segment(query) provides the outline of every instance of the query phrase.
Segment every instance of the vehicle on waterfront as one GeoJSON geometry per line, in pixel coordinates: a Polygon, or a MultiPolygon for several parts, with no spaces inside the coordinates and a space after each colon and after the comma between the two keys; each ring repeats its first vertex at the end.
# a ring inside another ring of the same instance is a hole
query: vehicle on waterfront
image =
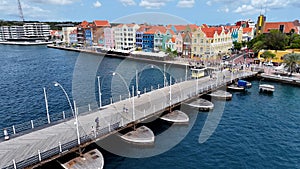
{"type": "Polygon", "coordinates": [[[273,63],[271,62],[264,62],[263,65],[268,66],[273,66],[273,63]]]}

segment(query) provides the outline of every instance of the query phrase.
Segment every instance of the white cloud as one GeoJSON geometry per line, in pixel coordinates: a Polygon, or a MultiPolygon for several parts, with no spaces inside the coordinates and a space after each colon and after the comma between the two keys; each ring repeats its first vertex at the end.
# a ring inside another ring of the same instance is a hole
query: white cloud
{"type": "Polygon", "coordinates": [[[141,0],[141,3],[140,1],[139,6],[144,7],[148,9],[158,9],[166,5],[166,3],[170,1],[171,0],[141,0]]]}
{"type": "Polygon", "coordinates": [[[195,2],[195,0],[179,0],[178,4],[177,2],[177,7],[188,8],[192,8],[194,6],[195,2]]]}
{"type": "Polygon", "coordinates": [[[213,5],[212,4],[212,1],[208,1],[205,3],[209,6],[213,5]]]}
{"type": "Polygon", "coordinates": [[[226,6],[223,7],[217,10],[218,12],[222,12],[227,13],[231,10],[226,6]]]}
{"type": "Polygon", "coordinates": [[[60,5],[66,5],[74,3],[80,1],[78,0],[29,0],[29,1],[37,3],[45,4],[60,5]]]}
{"type": "Polygon", "coordinates": [[[93,3],[93,6],[96,8],[98,8],[102,6],[102,5],[99,1],[95,1],[97,2],[93,3]]]}
{"type": "Polygon", "coordinates": [[[135,6],[136,4],[137,3],[133,0],[120,0],[121,3],[125,6],[135,6]]]}

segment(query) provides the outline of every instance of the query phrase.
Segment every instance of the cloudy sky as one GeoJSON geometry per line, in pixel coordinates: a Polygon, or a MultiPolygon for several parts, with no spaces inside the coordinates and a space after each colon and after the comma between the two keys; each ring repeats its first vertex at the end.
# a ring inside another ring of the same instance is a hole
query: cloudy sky
{"type": "MultiPolygon", "coordinates": [[[[300,0],[21,0],[25,20],[52,21],[80,21],[84,20],[91,21],[98,19],[105,19],[111,22],[116,22],[120,21],[125,22],[145,22],[152,23],[156,22],[160,23],[167,22],[186,22],[200,24],[220,24],[233,23],[241,19],[251,19],[255,21],[260,13],[266,14],[268,21],[292,21],[296,19],[300,19],[300,0]]],[[[20,20],[17,0],[0,0],[0,19],[5,20],[20,20]]]]}

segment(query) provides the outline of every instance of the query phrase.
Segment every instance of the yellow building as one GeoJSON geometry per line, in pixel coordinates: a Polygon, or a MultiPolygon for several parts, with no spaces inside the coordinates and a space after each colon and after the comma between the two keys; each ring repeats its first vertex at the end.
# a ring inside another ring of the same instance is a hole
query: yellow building
{"type": "Polygon", "coordinates": [[[192,49],[191,47],[192,52],[192,56],[197,56],[202,57],[200,56],[208,57],[217,56],[215,55],[227,53],[232,46],[232,43],[231,32],[227,30],[222,27],[209,27],[205,25],[200,27],[197,30],[192,33],[192,49]]]}
{"type": "MultiPolygon", "coordinates": [[[[284,50],[286,51],[279,50],[275,51],[277,50],[268,50],[270,51],[275,54],[276,54],[275,58],[270,60],[270,62],[282,63],[283,61],[283,56],[290,53],[294,53],[292,52],[300,54],[300,50],[298,49],[291,49],[289,50],[284,50]]],[[[263,53],[267,50],[261,50],[258,55],[258,59],[263,62],[267,61],[265,60],[263,60],[265,59],[260,57],[262,53],[263,53]]]]}

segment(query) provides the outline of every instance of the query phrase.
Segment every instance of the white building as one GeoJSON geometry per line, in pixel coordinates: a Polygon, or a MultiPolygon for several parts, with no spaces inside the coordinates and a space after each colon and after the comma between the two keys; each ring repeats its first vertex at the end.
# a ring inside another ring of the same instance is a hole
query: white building
{"type": "Polygon", "coordinates": [[[70,44],[71,43],[70,40],[71,42],[70,38],[70,34],[73,32],[75,31],[73,30],[77,30],[77,27],[62,27],[63,38],[63,42],[70,44]]]}
{"type": "Polygon", "coordinates": [[[22,26],[24,27],[24,31],[25,37],[45,37],[45,38],[50,36],[50,25],[42,23],[26,23],[22,26]]]}
{"type": "Polygon", "coordinates": [[[114,28],[114,32],[115,48],[117,49],[128,50],[132,49],[136,47],[136,32],[139,28],[140,26],[136,24],[121,24],[115,27],[114,28]]]}
{"type": "Polygon", "coordinates": [[[31,38],[38,39],[36,38],[43,39],[47,39],[51,36],[50,33],[50,25],[42,23],[26,23],[22,26],[1,26],[0,29],[0,40],[10,40],[27,39],[27,40],[31,38]]]}

